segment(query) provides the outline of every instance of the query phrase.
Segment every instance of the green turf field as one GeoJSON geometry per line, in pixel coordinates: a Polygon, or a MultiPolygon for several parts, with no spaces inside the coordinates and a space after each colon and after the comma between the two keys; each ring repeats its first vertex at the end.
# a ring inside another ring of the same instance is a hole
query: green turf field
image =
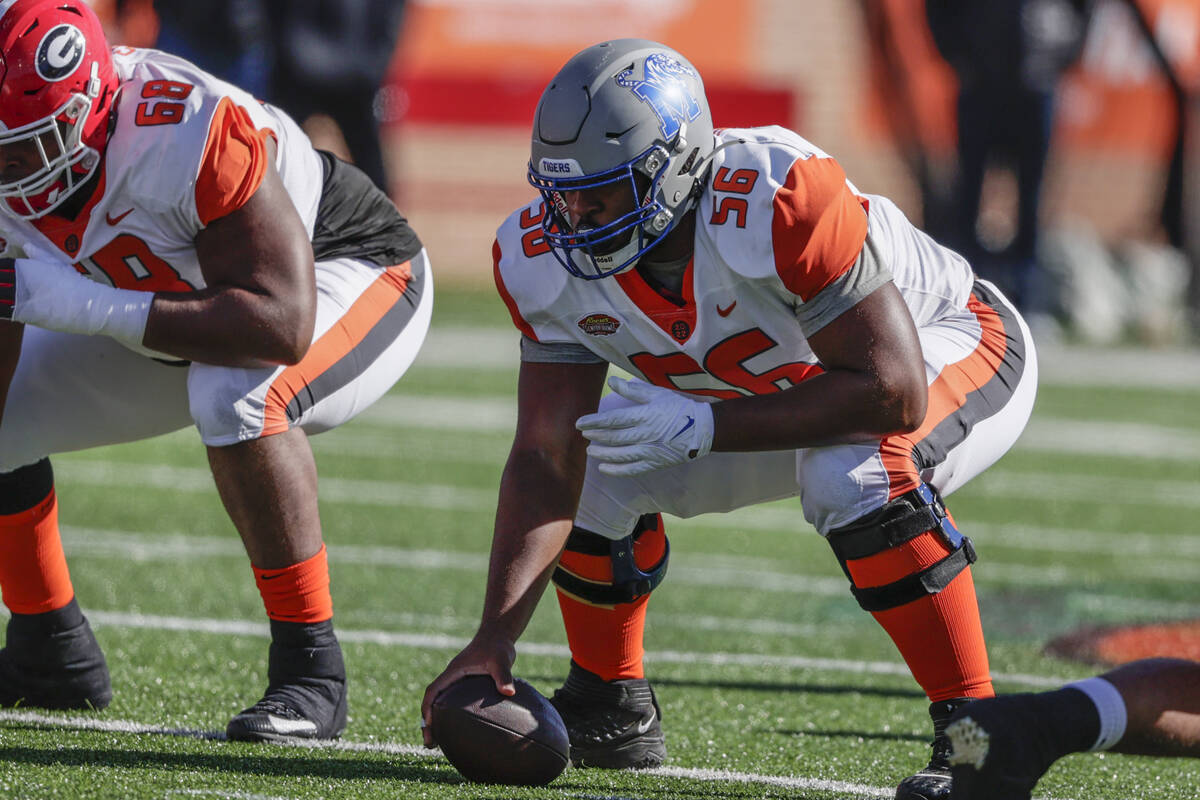
{"type": "MultiPolygon", "coordinates": [[[[515,334],[491,294],[442,291],[427,347],[401,384],[359,420],[313,440],[322,477],[323,518],[332,567],[336,619],[351,679],[351,719],[343,741],[329,748],[226,744],[220,735],[229,716],[259,698],[265,684],[266,622],[247,561],[216,496],[195,432],[56,458],[65,543],[79,599],[106,648],[116,699],[98,714],[0,710],[0,798],[584,798],[595,800],[890,797],[895,783],[927,760],[927,704],[885,635],[854,602],[833,556],[790,501],[692,521],[667,520],[674,550],[670,576],[651,601],[647,665],[662,702],[670,756],[665,768],[638,774],[569,770],[547,789],[526,791],[466,784],[438,753],[421,748],[417,710],[423,688],[473,631],[479,612],[496,489],[514,418],[515,334]]],[[[1081,625],[1200,618],[1200,423],[1196,354],[1139,375],[1142,356],[1125,354],[1118,368],[1102,355],[1072,353],[1046,362],[1035,418],[1019,446],[988,473],[949,499],[951,508],[981,554],[975,573],[999,691],[1045,688],[1096,670],[1043,655],[1046,641],[1081,625]]],[[[1108,755],[1075,755],[1059,763],[1039,788],[1043,798],[1166,800],[1200,797],[1198,764],[1108,755]]],[[[565,675],[567,654],[555,604],[547,596],[522,642],[516,671],[548,694],[565,675]]]]}

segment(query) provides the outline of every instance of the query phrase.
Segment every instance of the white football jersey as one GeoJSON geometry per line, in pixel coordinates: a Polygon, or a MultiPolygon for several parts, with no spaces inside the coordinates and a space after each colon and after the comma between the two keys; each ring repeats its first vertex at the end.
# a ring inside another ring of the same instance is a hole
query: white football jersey
{"type": "Polygon", "coordinates": [[[308,137],[286,114],[253,98],[250,94],[205,72],[184,60],[156,50],[115,47],[112,54],[121,85],[116,101],[117,117],[99,169],[99,185],[74,221],[51,215],[28,221],[0,213],[0,236],[25,255],[67,261],[95,280],[123,288],[148,291],[191,291],[205,286],[194,245],[195,236],[212,221],[242,206],[260,185],[266,166],[265,136],[275,140],[274,164],[311,238],[322,190],[322,164],[308,137]]]}
{"type": "Polygon", "coordinates": [[[499,228],[494,248],[495,280],[519,330],[542,344],[566,343],[585,346],[597,356],[655,384],[696,394],[724,398],[781,391],[821,370],[806,338],[890,280],[898,287],[918,328],[964,310],[975,278],[967,261],[918,230],[888,198],[858,192],[835,160],[793,132],[779,127],[720,130],[710,176],[697,204],[694,252],[684,277],[681,304],[662,297],[634,269],[607,279],[585,280],[569,275],[543,241],[540,228],[544,209],[539,199],[510,216],[499,228]]]}

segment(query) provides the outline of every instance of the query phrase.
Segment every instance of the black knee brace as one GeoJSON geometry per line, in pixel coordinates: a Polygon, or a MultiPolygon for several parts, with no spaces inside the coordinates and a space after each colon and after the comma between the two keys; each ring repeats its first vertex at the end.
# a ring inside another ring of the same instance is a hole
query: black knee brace
{"type": "Polygon", "coordinates": [[[0,473],[0,515],[19,514],[34,508],[49,495],[54,485],[53,473],[49,459],[45,458],[35,463],[6,473],[0,473]]]}
{"type": "Polygon", "coordinates": [[[618,540],[612,540],[578,527],[572,529],[566,544],[566,551],[592,556],[608,556],[612,561],[613,583],[601,583],[581,577],[567,570],[560,564],[553,573],[552,580],[558,588],[589,603],[600,605],[614,605],[632,602],[654,590],[664,579],[669,558],[669,543],[664,535],[664,553],[659,562],[647,571],[640,570],[634,558],[633,545],[646,531],[658,529],[659,521],[658,515],[648,514],[641,517],[630,535],[618,540]]]}
{"type": "Polygon", "coordinates": [[[941,498],[933,488],[922,482],[917,488],[895,498],[879,509],[845,526],[830,531],[827,538],[847,577],[852,577],[845,562],[876,554],[903,544],[930,530],[937,531],[952,551],[948,555],[929,567],[888,584],[866,588],[850,587],[862,608],[868,611],[882,611],[897,607],[942,590],[977,558],[971,540],[960,533],[948,516],[941,498]]]}

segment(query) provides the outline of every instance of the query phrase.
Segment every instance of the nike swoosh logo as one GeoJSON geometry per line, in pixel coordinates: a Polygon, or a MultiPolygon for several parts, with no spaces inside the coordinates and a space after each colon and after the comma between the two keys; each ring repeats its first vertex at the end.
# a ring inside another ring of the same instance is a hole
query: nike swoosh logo
{"type": "Polygon", "coordinates": [[[694,424],[694,417],[688,415],[687,419],[687,423],[667,441],[671,441],[678,437],[684,433],[691,428],[694,424]]]}
{"type": "Polygon", "coordinates": [[[609,139],[618,139],[638,126],[636,124],[623,130],[606,132],[605,137],[609,139]]]}
{"type": "Polygon", "coordinates": [[[110,214],[106,214],[106,220],[109,225],[116,225],[123,219],[136,209],[131,208],[120,215],[114,216],[110,214]]]}
{"type": "Polygon", "coordinates": [[[642,734],[649,730],[654,720],[654,716],[653,714],[648,717],[640,721],[637,726],[637,733],[642,734]]]}
{"type": "Polygon", "coordinates": [[[290,720],[272,715],[268,715],[268,720],[276,733],[285,734],[290,734],[306,732],[309,733],[316,733],[317,729],[316,724],[308,720],[290,720]]]}
{"type": "Polygon", "coordinates": [[[723,308],[718,304],[716,309],[718,314],[722,317],[725,317],[729,315],[737,304],[737,301],[735,300],[727,306],[728,307],[723,308]]]}

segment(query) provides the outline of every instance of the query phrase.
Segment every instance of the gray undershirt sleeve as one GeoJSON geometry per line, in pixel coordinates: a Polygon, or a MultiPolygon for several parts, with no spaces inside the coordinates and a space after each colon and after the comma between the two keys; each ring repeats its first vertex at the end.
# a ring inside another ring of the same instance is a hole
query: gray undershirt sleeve
{"type": "Polygon", "coordinates": [[[884,264],[872,237],[868,235],[854,265],[843,275],[824,288],[807,302],[798,305],[795,314],[805,336],[811,336],[880,287],[892,279],[891,271],[884,264]]]}
{"type": "Polygon", "coordinates": [[[583,345],[569,342],[560,342],[542,343],[522,334],[520,346],[522,362],[547,363],[564,363],[587,364],[606,363],[606,360],[598,356],[583,345]]]}

